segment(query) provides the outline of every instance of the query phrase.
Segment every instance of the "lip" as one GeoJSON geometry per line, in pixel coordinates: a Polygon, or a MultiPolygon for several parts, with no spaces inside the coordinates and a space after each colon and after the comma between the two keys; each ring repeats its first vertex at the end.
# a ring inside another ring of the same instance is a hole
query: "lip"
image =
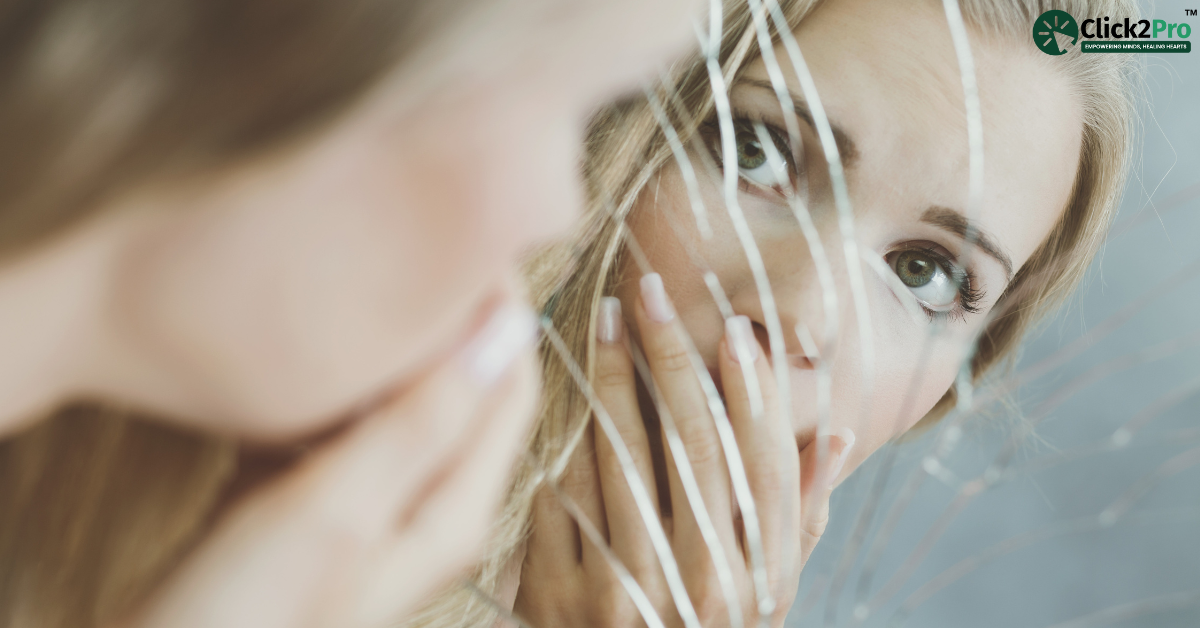
{"type": "MultiPolygon", "coordinates": [[[[787,362],[792,369],[801,370],[816,370],[820,360],[803,354],[792,354],[787,356],[787,362]]],[[[764,356],[770,364],[772,356],[767,338],[766,328],[756,322],[752,322],[753,329],[763,351],[764,356]]],[[[722,400],[726,400],[722,377],[718,365],[706,365],[708,371],[722,400]]]]}
{"type": "MultiPolygon", "coordinates": [[[[758,321],[752,318],[751,323],[754,334],[768,363],[772,363],[772,355],[770,347],[769,335],[764,325],[758,321]]],[[[791,368],[799,370],[815,370],[818,366],[820,361],[819,357],[811,357],[802,353],[788,355],[786,360],[791,368]]],[[[725,400],[725,393],[722,378],[718,366],[714,365],[706,365],[709,373],[721,398],[725,400]]]]}
{"type": "MultiPolygon", "coordinates": [[[[814,370],[817,366],[819,359],[802,353],[787,355],[787,362],[794,368],[805,370],[814,370]]],[[[770,346],[769,335],[764,325],[755,320],[752,320],[752,327],[756,337],[760,345],[763,349],[765,357],[770,361],[772,356],[770,346]]]]}
{"type": "Polygon", "coordinates": [[[797,451],[801,452],[816,441],[818,429],[815,425],[810,427],[807,427],[797,432],[795,438],[797,447],[797,451]]]}
{"type": "Polygon", "coordinates": [[[721,376],[718,366],[708,366],[708,371],[723,402],[725,399],[725,393],[721,376]]]}
{"type": "Polygon", "coordinates": [[[815,370],[818,366],[819,360],[805,355],[789,355],[788,360],[792,367],[795,368],[805,370],[815,370]]]}
{"type": "MultiPolygon", "coordinates": [[[[803,452],[805,448],[813,444],[816,440],[818,429],[816,425],[809,425],[794,430],[796,447],[798,452],[803,452]]],[[[707,369],[723,402],[726,400],[723,382],[719,369],[715,366],[708,366],[707,369]]],[[[805,370],[816,368],[806,356],[789,356],[789,362],[794,369],[805,370]]],[[[770,357],[768,352],[767,357],[770,357]]]]}

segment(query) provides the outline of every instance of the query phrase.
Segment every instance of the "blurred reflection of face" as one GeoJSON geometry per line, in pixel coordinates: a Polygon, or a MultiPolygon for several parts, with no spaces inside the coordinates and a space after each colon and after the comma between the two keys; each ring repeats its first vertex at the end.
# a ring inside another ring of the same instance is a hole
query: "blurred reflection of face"
{"type": "MultiPolygon", "coordinates": [[[[381,390],[400,389],[453,352],[500,304],[520,298],[512,277],[513,261],[530,245],[565,229],[579,206],[577,156],[585,115],[600,102],[632,88],[688,40],[694,1],[645,2],[621,1],[491,3],[484,12],[452,30],[451,45],[430,48],[429,67],[405,66],[322,134],[265,159],[193,182],[140,190],[116,201],[114,210],[0,272],[20,272],[86,258],[89,309],[54,348],[74,357],[52,368],[57,397],[88,394],[124,401],[199,427],[270,440],[305,434],[381,390]]],[[[30,409],[17,403],[0,409],[7,418],[30,409]]],[[[25,405],[51,405],[55,399],[32,399],[25,405]]],[[[63,290],[59,283],[38,290],[63,290]]]]}
{"type": "MultiPolygon", "coordinates": [[[[968,255],[961,230],[968,190],[968,149],[962,89],[945,17],[937,6],[903,7],[879,0],[840,0],[820,5],[802,24],[796,34],[837,134],[853,206],[859,246],[884,259],[899,281],[890,284],[863,265],[874,350],[874,385],[865,414],[862,351],[827,167],[813,125],[802,115],[797,118],[803,144],[793,152],[787,144],[787,125],[761,59],[749,66],[731,86],[741,182],[737,199],[762,253],[786,338],[797,438],[804,444],[817,428],[815,356],[808,355],[794,331],[800,324],[819,340],[825,325],[820,288],[810,250],[782,190],[791,185],[808,205],[833,268],[839,308],[831,368],[833,428],[851,427],[858,438],[843,476],[885,442],[909,429],[950,388],[962,359],[1004,288],[1060,218],[1074,183],[1082,127],[1077,105],[1065,83],[1041,58],[1009,41],[972,37],[982,100],[986,170],[984,203],[975,220],[981,236],[968,255]],[[792,166],[782,179],[773,174],[753,123],[760,122],[792,166]],[[897,296],[896,289],[906,289],[926,311],[913,318],[897,296]],[[966,277],[961,290],[949,279],[958,273],[966,277]]],[[[701,240],[678,168],[671,164],[647,186],[631,216],[632,230],[658,272],[708,364],[714,366],[724,324],[701,274],[706,266],[717,275],[736,313],[750,316],[766,349],[766,320],[752,273],[724,206],[719,173],[701,183],[715,234],[711,241],[701,240]]],[[[640,271],[630,263],[619,295],[632,312],[640,271]]],[[[795,102],[805,107],[795,76],[781,48],[777,53],[795,102]]],[[[704,132],[706,145],[720,144],[715,126],[704,132]]]]}

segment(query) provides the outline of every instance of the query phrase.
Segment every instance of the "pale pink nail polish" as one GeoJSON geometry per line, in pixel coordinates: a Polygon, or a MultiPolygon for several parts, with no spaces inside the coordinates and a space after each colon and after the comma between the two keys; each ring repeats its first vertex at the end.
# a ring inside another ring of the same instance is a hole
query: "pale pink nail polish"
{"type": "Polygon", "coordinates": [[[648,317],[653,321],[659,323],[665,323],[674,319],[675,313],[666,294],[664,285],[661,276],[656,273],[650,273],[641,277],[640,286],[643,306],[648,317]]]}
{"type": "Polygon", "coordinates": [[[472,377],[480,386],[487,386],[495,383],[521,353],[528,350],[534,343],[537,333],[537,321],[535,315],[526,307],[511,303],[500,307],[468,343],[460,355],[472,377]]]}
{"type": "Polygon", "coordinates": [[[617,297],[602,297],[599,306],[599,313],[597,323],[597,339],[602,343],[608,344],[615,343],[620,340],[623,328],[621,302],[617,297]]]}
{"type": "Polygon", "coordinates": [[[833,464],[829,477],[829,486],[833,486],[843,469],[849,454],[855,442],[856,437],[853,431],[847,427],[842,427],[837,434],[845,444],[837,459],[833,464]]]}
{"type": "Polygon", "coordinates": [[[750,319],[746,316],[739,315],[726,319],[725,323],[728,348],[734,360],[740,363],[753,363],[758,357],[759,346],[752,327],[750,319]]]}

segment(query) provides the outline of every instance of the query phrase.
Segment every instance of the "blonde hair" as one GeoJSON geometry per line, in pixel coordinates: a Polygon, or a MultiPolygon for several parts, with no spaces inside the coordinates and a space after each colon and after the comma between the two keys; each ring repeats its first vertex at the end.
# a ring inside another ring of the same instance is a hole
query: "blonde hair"
{"type": "MultiPolygon", "coordinates": [[[[1075,50],[1052,61],[1071,82],[1083,113],[1082,147],[1073,191],[1060,221],[1013,279],[995,307],[993,317],[980,339],[970,367],[975,381],[1012,354],[1025,333],[1073,293],[1102,244],[1124,186],[1131,145],[1135,68],[1131,55],[1082,54],[1075,50]]],[[[609,293],[624,254],[624,222],[646,184],[673,156],[646,97],[613,103],[596,114],[588,128],[583,173],[589,202],[574,238],[541,251],[527,263],[527,278],[534,303],[548,315],[578,362],[590,369],[600,297],[609,293]]],[[[487,554],[474,575],[481,590],[494,592],[506,565],[528,535],[533,500],[542,480],[538,470],[551,468],[590,420],[590,408],[561,360],[546,344],[541,347],[545,393],[538,421],[528,443],[530,457],[520,465],[487,554]]],[[[1074,16],[1109,15],[1115,19],[1138,14],[1132,0],[960,0],[965,20],[978,31],[1013,41],[1028,41],[1033,20],[1049,9],[1062,9],[1074,16]]],[[[658,101],[666,103],[672,123],[685,144],[711,112],[713,102],[703,58],[697,55],[674,66],[657,90],[658,101]]],[[[744,0],[727,0],[719,60],[727,80],[759,55],[753,18],[744,0]]],[[[495,611],[472,592],[460,588],[447,592],[410,621],[411,626],[484,626],[495,620],[495,611]]],[[[815,6],[816,0],[778,1],[792,31],[815,6]]],[[[952,387],[920,423],[929,424],[954,406],[955,392],[952,387]]]]}

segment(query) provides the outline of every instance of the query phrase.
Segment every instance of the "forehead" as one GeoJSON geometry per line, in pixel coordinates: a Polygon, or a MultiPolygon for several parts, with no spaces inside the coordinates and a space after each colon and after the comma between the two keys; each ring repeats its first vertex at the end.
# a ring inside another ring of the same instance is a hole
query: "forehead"
{"type": "MultiPolygon", "coordinates": [[[[859,155],[847,173],[858,214],[883,213],[915,218],[932,205],[966,210],[969,168],[967,131],[962,81],[941,3],[876,0],[836,0],[822,4],[802,22],[796,34],[829,116],[852,139],[859,155]]],[[[1019,268],[1054,225],[1070,195],[1078,162],[1082,124],[1076,101],[1065,75],[1033,53],[1040,54],[1029,41],[982,36],[975,30],[969,31],[977,72],[984,130],[985,201],[977,218],[981,227],[994,235],[1019,268]]],[[[768,80],[761,58],[746,69],[746,78],[768,80]]],[[[778,57],[793,93],[801,93],[781,48],[778,57]]]]}

